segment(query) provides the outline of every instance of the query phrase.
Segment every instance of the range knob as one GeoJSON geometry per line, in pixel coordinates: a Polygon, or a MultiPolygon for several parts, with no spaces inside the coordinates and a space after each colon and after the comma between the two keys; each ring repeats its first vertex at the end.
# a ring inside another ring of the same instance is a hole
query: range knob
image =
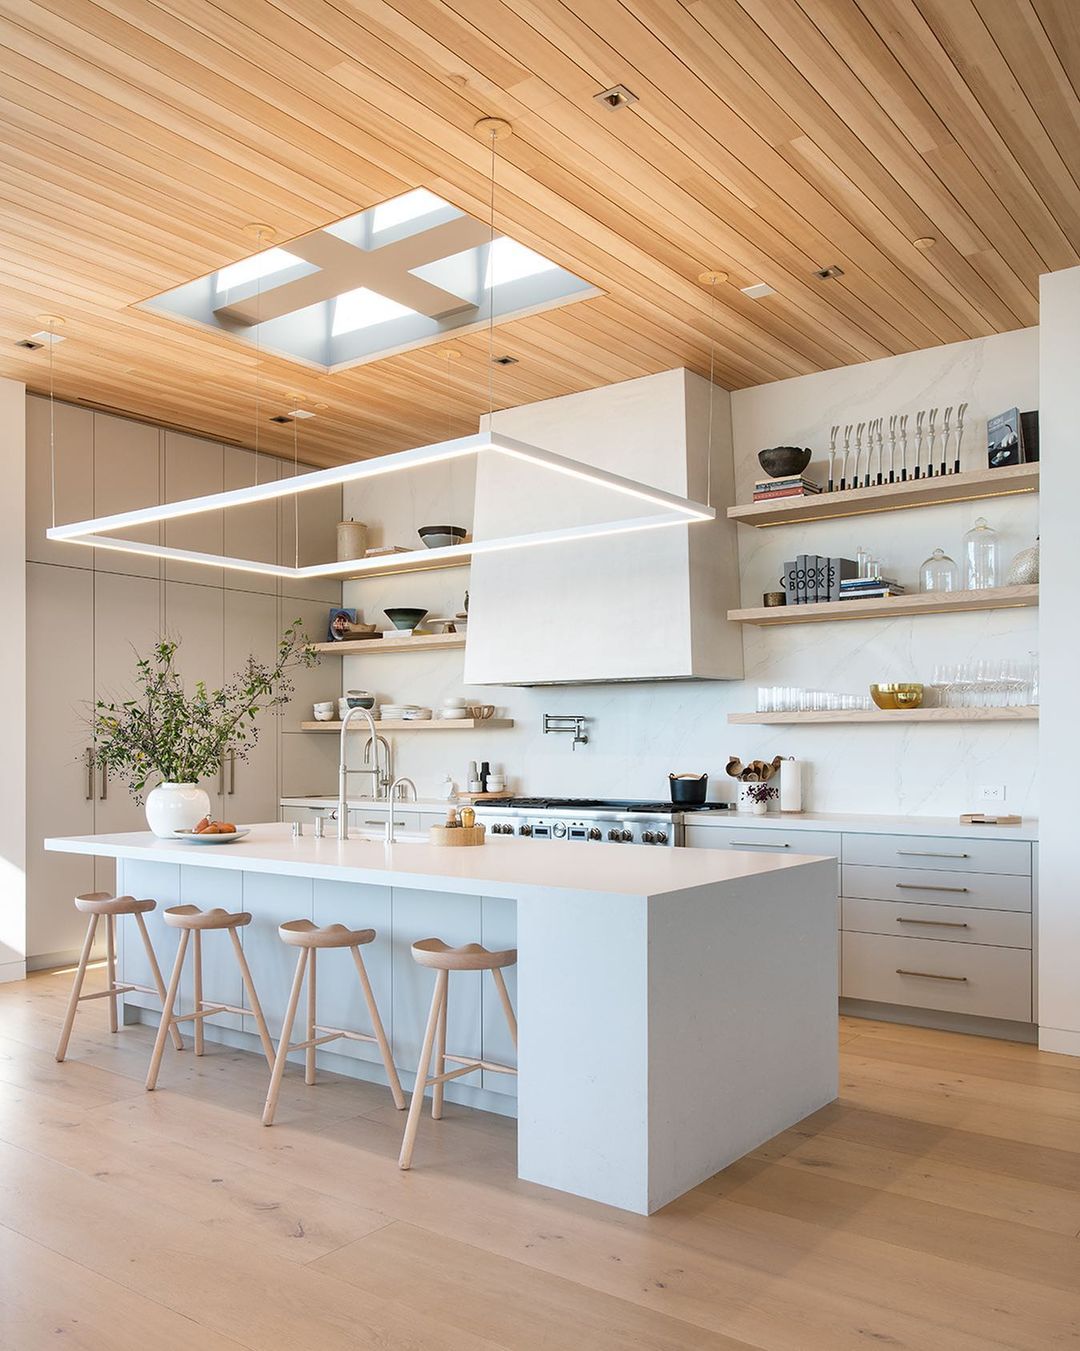
{"type": "Polygon", "coordinates": [[[666,844],[668,841],[668,834],[664,831],[658,831],[656,834],[656,843],[662,845],[666,844]]]}
{"type": "Polygon", "coordinates": [[[622,834],[619,829],[613,828],[608,830],[608,840],[612,842],[619,842],[622,838],[622,834]]]}
{"type": "Polygon", "coordinates": [[[491,834],[503,834],[505,828],[502,824],[496,823],[491,826],[491,834]]]}
{"type": "Polygon", "coordinates": [[[632,842],[633,838],[633,834],[632,830],[628,828],[625,828],[621,830],[619,837],[622,842],[632,842]]]}
{"type": "Polygon", "coordinates": [[[655,838],[654,832],[650,830],[646,830],[642,832],[641,839],[642,843],[650,844],[654,842],[655,838]]]}
{"type": "Polygon", "coordinates": [[[524,836],[532,836],[532,826],[528,824],[523,824],[519,826],[518,831],[519,835],[524,836]]]}
{"type": "Polygon", "coordinates": [[[602,837],[602,831],[597,827],[591,827],[588,832],[588,840],[600,840],[602,837]]]}

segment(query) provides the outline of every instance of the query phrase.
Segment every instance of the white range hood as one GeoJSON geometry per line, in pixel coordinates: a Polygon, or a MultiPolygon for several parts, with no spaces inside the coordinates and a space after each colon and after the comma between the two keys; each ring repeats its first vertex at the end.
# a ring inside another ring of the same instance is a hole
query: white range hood
{"type": "MultiPolygon", "coordinates": [[[[689,371],[680,369],[495,413],[491,430],[716,507],[717,520],[474,558],[470,581],[470,620],[465,665],[466,684],[529,685],[742,678],[742,634],[725,616],[740,601],[735,526],[726,519],[726,507],[734,502],[729,394],[713,388],[711,475],[709,428],[709,383],[689,371]]],[[[589,487],[496,457],[478,465],[473,536],[481,539],[595,521],[614,508],[589,487]]]]}

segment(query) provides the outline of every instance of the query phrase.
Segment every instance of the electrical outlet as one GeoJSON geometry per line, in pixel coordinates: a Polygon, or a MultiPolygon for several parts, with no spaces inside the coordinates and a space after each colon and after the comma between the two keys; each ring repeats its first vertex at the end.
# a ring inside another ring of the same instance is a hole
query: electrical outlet
{"type": "Polygon", "coordinates": [[[994,785],[982,785],[979,790],[979,795],[982,802],[1004,802],[1006,798],[1006,787],[1003,783],[994,785]]]}

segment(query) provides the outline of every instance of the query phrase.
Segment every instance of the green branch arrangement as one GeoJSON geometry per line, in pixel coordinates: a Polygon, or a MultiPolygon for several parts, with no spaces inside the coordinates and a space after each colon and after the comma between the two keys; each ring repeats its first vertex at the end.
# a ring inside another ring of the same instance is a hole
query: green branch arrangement
{"type": "Polygon", "coordinates": [[[118,703],[97,700],[93,716],[96,762],[119,777],[125,777],[134,800],[141,804],[149,781],[155,777],[167,783],[196,783],[218,771],[222,759],[232,754],[246,761],[259,738],[258,713],[283,708],[294,692],[293,672],[316,665],[319,660],[298,619],[287,628],[279,642],[274,666],[250,656],[242,670],[220,689],[210,690],[200,680],[189,695],[174,662],[179,642],[165,639],[158,642],[149,656],[136,658],[136,696],[118,703]]]}

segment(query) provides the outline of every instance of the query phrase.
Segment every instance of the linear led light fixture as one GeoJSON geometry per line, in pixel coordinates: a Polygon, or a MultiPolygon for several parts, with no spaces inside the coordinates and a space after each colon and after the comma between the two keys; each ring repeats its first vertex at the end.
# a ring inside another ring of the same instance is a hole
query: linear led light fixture
{"type": "Polygon", "coordinates": [[[384,456],[246,487],[52,527],[46,531],[47,539],[293,579],[361,575],[366,571],[384,571],[389,563],[404,570],[412,562],[460,561],[465,556],[680,525],[714,519],[717,511],[712,507],[500,434],[480,433],[384,456]],[[108,533],[284,497],[475,454],[493,452],[532,463],[561,474],[606,488],[614,493],[661,508],[659,513],[600,523],[523,534],[453,546],[297,567],[111,537],[108,533]]]}

